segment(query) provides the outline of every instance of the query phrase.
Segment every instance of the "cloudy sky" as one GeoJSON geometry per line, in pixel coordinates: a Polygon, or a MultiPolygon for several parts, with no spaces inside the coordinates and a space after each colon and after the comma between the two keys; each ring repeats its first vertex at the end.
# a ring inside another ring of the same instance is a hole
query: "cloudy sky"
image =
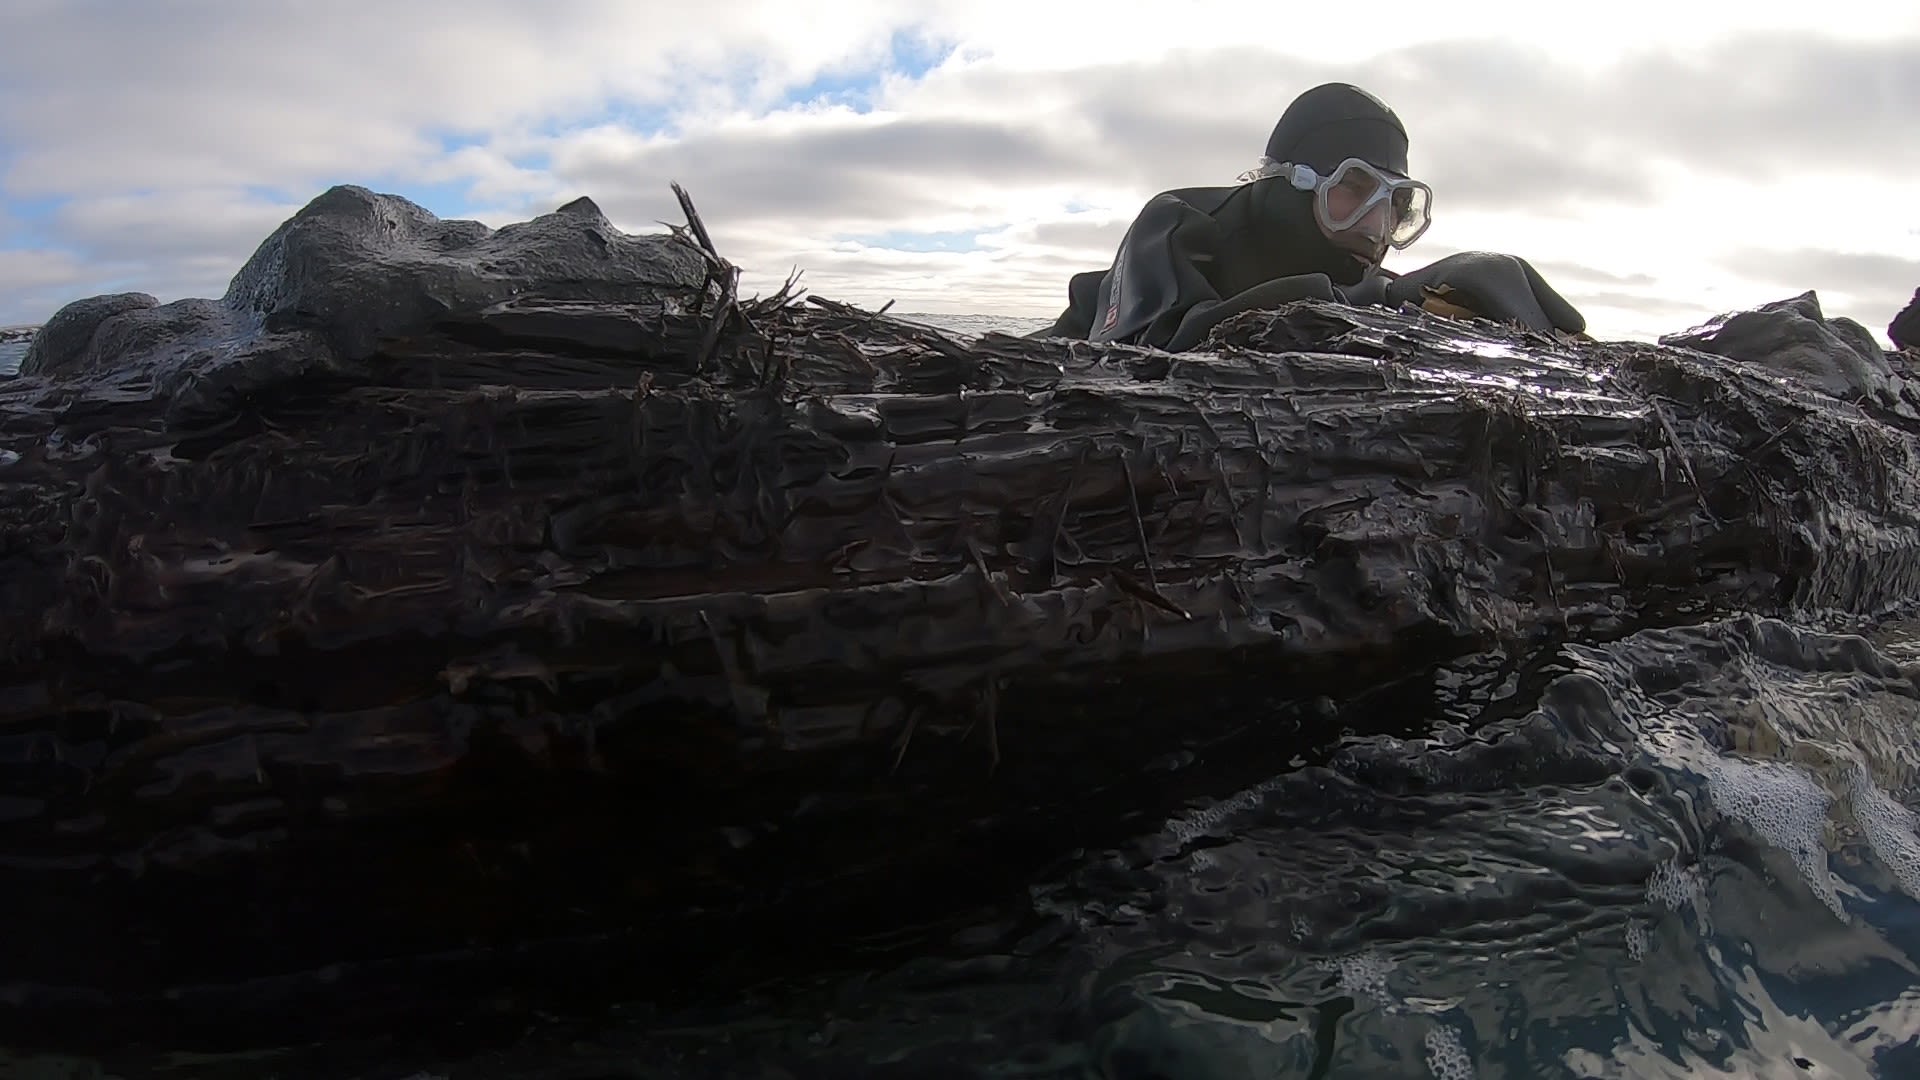
{"type": "Polygon", "coordinates": [[[1817,289],[1829,314],[1853,315],[1879,336],[1920,280],[1920,6],[1756,1],[1726,8],[1620,0],[1562,15],[1547,3],[1417,6],[1109,0],[816,0],[812,3],[667,0],[331,0],[8,0],[0,6],[0,325],[39,321],[73,297],[135,288],[161,297],[216,296],[260,241],[299,206],[335,182],[405,195],[440,215],[506,224],[587,194],[629,232],[680,219],[668,182],[683,182],[749,290],[769,291],[796,266],[813,293],[897,310],[1051,317],[1062,308],[1069,274],[1106,266],[1131,217],[1156,190],[1232,180],[1258,157],[1271,125],[1295,94],[1323,80],[1355,81],[1389,101],[1410,127],[1412,168],[1435,188],[1434,227],[1387,265],[1405,271],[1462,248],[1502,251],[1530,258],[1605,337],[1649,338],[1733,309],[1817,289]]]}

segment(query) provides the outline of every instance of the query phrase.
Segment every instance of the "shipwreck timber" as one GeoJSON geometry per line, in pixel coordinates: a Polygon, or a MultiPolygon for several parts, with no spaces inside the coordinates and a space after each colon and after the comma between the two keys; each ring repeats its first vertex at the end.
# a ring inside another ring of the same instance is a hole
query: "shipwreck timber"
{"type": "Polygon", "coordinates": [[[617,937],[645,956],[696,962],[702,928],[805,923],[824,946],[1080,841],[1095,815],[1174,794],[1181,757],[1222,738],[1287,757],[1331,736],[1299,721],[1425,666],[1477,650],[1604,635],[1720,611],[1879,610],[1920,596],[1920,398],[1860,333],[1804,296],[1659,345],[1570,341],[1422,314],[1304,302],[1236,318],[1193,354],[990,335],[975,342],[823,300],[745,299],[702,228],[629,237],[584,200],[502,231],[436,219],[400,199],[339,187],[270,236],[221,301],[106,297],[75,303],[41,331],[20,377],[0,384],[0,920],[31,929],[0,945],[0,989],[13,1031],[54,1019],[168,1024],[291,1008],[396,1017],[481,970],[536,969],[543,949],[578,959],[617,937]]]}

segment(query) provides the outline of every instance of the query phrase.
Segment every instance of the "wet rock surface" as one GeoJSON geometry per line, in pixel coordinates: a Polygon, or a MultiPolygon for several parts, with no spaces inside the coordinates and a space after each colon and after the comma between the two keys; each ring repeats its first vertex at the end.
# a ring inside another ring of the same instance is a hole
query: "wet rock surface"
{"type": "Polygon", "coordinates": [[[1920,289],[1916,289],[1913,297],[1904,309],[1898,313],[1890,323],[1888,329],[1889,338],[1896,348],[1909,350],[1920,348],[1920,289]]]}
{"type": "Polygon", "coordinates": [[[1753,363],[1757,367],[1803,381],[1835,396],[1874,395],[1889,405],[1899,400],[1900,394],[1888,384],[1895,374],[1887,356],[1864,326],[1849,318],[1826,319],[1814,291],[1796,297],[1721,316],[1702,327],[1659,338],[1662,344],[1699,350],[1753,363]]]}
{"type": "Polygon", "coordinates": [[[156,307],[160,302],[150,294],[131,292],[88,297],[65,305],[46,324],[33,334],[26,357],[21,361],[20,370],[27,374],[54,373],[90,370],[98,362],[92,346],[94,337],[102,325],[123,315],[156,307]]]}
{"type": "Polygon", "coordinates": [[[990,335],[969,342],[828,302],[731,301],[693,237],[620,235],[586,202],[496,233],[356,189],[335,189],[273,234],[222,299],[64,311],[33,373],[0,384],[0,673],[0,919],[36,930],[0,944],[6,1030],[58,1042],[188,1031],[213,1042],[407,1023],[622,987],[692,998],[962,905],[1070,849],[1334,743],[1344,702],[1465,655],[1609,638],[1720,612],[1879,611],[1920,594],[1920,421],[1912,388],[1797,299],[1761,328],[1668,346],[1576,342],[1410,313],[1305,302],[1223,323],[1209,352],[1186,354],[990,335]]]}
{"type": "Polygon", "coordinates": [[[1218,788],[1128,828],[1124,840],[1065,855],[989,905],[850,944],[800,970],[686,1007],[611,997],[592,1007],[473,1019],[457,1031],[398,1025],[320,1043],[174,1056],[119,1049],[87,1064],[108,1075],[304,1078],[442,1076],[455,1080],[1023,1077],[1066,1080],[1347,1075],[1529,1080],[1538,1076],[1909,1075],[1920,1061],[1908,1008],[1920,946],[1920,838],[1911,806],[1920,795],[1920,689],[1907,674],[1920,631],[1910,612],[1871,622],[1836,617],[1827,629],[1743,616],[1512,655],[1475,654],[1340,703],[1331,751],[1272,761],[1285,713],[1269,716],[1267,737],[1233,749],[1267,755],[1257,782],[1236,783],[1219,754],[1202,753],[1180,774],[1213,773],[1218,788]]]}

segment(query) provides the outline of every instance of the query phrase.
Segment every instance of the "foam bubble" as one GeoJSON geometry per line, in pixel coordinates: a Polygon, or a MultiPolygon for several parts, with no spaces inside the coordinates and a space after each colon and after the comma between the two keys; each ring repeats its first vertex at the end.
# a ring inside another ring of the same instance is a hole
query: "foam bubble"
{"type": "Polygon", "coordinates": [[[1424,1040],[1427,1056],[1427,1064],[1433,1075],[1441,1080],[1468,1080],[1475,1075],[1471,1057],[1467,1052],[1459,1033],[1451,1027],[1436,1027],[1427,1031],[1424,1040]]]}
{"type": "Polygon", "coordinates": [[[1263,805],[1267,797],[1279,784],[1278,777],[1243,790],[1228,798],[1193,810],[1169,820],[1163,828],[1179,844],[1183,846],[1211,833],[1219,826],[1240,813],[1263,805]]]}
{"type": "Polygon", "coordinates": [[[1637,962],[1642,960],[1650,953],[1651,944],[1647,924],[1637,919],[1628,922],[1625,934],[1626,945],[1629,958],[1637,962]]]}
{"type": "Polygon", "coordinates": [[[1846,918],[1828,863],[1824,841],[1827,813],[1833,797],[1808,773],[1791,765],[1773,762],[1754,763],[1734,758],[1714,758],[1702,763],[1710,801],[1720,814],[1743,822],[1768,843],[1787,852],[1809,887],[1837,917],[1846,918]]]}
{"type": "Polygon", "coordinates": [[[1851,809],[1871,850],[1876,854],[1903,890],[1913,897],[1920,898],[1920,838],[1916,837],[1916,814],[1875,785],[1862,765],[1853,771],[1847,791],[1851,809]]]}
{"type": "Polygon", "coordinates": [[[1708,911],[1705,879],[1699,868],[1674,861],[1658,865],[1649,877],[1645,894],[1649,901],[1659,903],[1675,913],[1689,908],[1694,913],[1701,935],[1711,933],[1708,911]]]}
{"type": "Polygon", "coordinates": [[[1394,1002],[1387,989],[1386,978],[1395,966],[1394,962],[1376,953],[1367,952],[1348,955],[1318,962],[1323,969],[1339,971],[1339,986],[1348,993],[1371,998],[1390,1007],[1394,1002]]]}

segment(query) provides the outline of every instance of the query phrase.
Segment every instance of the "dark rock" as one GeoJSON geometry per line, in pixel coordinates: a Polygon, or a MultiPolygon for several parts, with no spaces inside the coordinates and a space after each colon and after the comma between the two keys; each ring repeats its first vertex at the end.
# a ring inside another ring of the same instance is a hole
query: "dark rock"
{"type": "Polygon", "coordinates": [[[20,367],[20,374],[61,374],[91,370],[93,337],[103,325],[126,313],[152,308],[158,304],[158,299],[146,293],[130,292],[95,296],[71,302],[60,309],[37,332],[20,367]]]}
{"type": "MultiPolygon", "coordinates": [[[[1307,302],[1230,319],[1203,353],[991,336],[970,343],[835,304],[718,303],[690,240],[619,235],[588,202],[494,233],[436,221],[399,201],[336,188],[275,234],[221,305],[198,300],[128,313],[79,372],[0,384],[0,761],[0,924],[34,929],[0,939],[5,1030],[116,1039],[141,1026],[305,1041],[351,1021],[384,1030],[521,989],[654,977],[649,993],[682,995],[802,954],[816,958],[982,897],[1134,815],[1329,749],[1347,721],[1336,704],[1467,653],[1613,635],[1719,611],[1876,610],[1920,595],[1920,449],[1893,408],[1775,378],[1764,333],[1747,360],[1634,343],[1578,344],[1412,313],[1307,302]]],[[[1798,363],[1850,372],[1854,345],[1839,331],[1790,338],[1798,363]]],[[[1784,327],[1829,326],[1794,306],[1784,327]]]]}
{"type": "MultiPolygon", "coordinates": [[[[285,379],[327,373],[348,375],[360,373],[362,366],[343,362],[313,331],[266,332],[256,317],[239,313],[216,301],[194,298],[127,310],[101,321],[81,350],[68,356],[59,371],[121,386],[126,391],[166,402],[166,415],[178,418],[223,411],[233,403],[285,379]]],[[[31,350],[20,374],[47,374],[45,367],[27,369],[35,354],[31,350]]],[[[72,303],[56,314],[56,320],[76,306],[72,303]]]]}
{"type": "MultiPolygon", "coordinates": [[[[51,319],[22,366],[22,374],[96,374],[110,376],[168,403],[167,416],[180,421],[210,415],[300,376],[364,381],[380,349],[463,319],[473,320],[501,301],[521,298],[556,303],[595,301],[647,318],[628,301],[657,306],[672,292],[691,298],[705,280],[706,266],[697,252],[666,237],[630,236],[613,228],[590,200],[578,198],[559,211],[494,231],[474,221],[444,221],[405,199],[340,185],[321,194],[269,236],[234,278],[223,302],[192,298],[161,306],[144,293],[90,298],[68,304],[51,319]]],[[[627,334],[623,348],[640,344],[627,334]]]]}
{"type": "Polygon", "coordinates": [[[1700,350],[1746,362],[1793,377],[1837,397],[1852,398],[1866,393],[1890,404],[1900,396],[1889,387],[1895,374],[1880,346],[1865,327],[1850,318],[1825,318],[1814,290],[1793,298],[1769,303],[1752,310],[1723,315],[1696,329],[1659,338],[1661,344],[1700,350]]]}
{"type": "Polygon", "coordinates": [[[315,329],[339,358],[352,362],[372,355],[381,342],[423,332],[449,314],[472,311],[515,297],[620,302],[665,287],[698,288],[707,271],[696,251],[662,237],[627,235],[613,228],[590,199],[577,199],[559,211],[493,231],[474,221],[444,221],[406,200],[342,185],[325,192],[269,236],[232,281],[225,300],[233,310],[262,315],[269,330],[315,329]]]}
{"type": "Polygon", "coordinates": [[[1908,304],[1889,324],[1888,335],[1896,349],[1909,349],[1920,348],[1920,289],[1916,289],[1913,297],[1908,304]]]}

